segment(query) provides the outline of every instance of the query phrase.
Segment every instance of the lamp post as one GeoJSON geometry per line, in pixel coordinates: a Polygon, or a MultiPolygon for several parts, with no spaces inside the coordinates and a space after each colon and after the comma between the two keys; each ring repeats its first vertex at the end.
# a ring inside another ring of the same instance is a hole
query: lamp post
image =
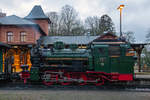
{"type": "Polygon", "coordinates": [[[120,37],[122,37],[122,10],[124,7],[124,5],[121,5],[117,8],[120,12],[120,37]]]}

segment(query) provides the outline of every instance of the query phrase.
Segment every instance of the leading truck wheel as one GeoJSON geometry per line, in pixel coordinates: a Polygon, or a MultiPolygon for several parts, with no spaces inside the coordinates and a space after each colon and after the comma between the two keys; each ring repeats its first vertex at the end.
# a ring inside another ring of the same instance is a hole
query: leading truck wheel
{"type": "Polygon", "coordinates": [[[55,83],[53,82],[49,82],[43,81],[43,84],[49,86],[53,85],[55,83]]]}
{"type": "Polygon", "coordinates": [[[49,86],[54,84],[58,79],[58,75],[50,72],[51,71],[45,71],[42,77],[43,83],[45,85],[49,86]]]}

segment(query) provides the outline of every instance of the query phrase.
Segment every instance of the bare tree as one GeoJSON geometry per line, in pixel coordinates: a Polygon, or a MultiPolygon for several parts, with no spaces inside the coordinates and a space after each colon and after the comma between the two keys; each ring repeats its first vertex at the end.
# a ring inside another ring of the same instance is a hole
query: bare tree
{"type": "Polygon", "coordinates": [[[113,33],[115,34],[116,33],[114,23],[112,21],[111,17],[109,17],[109,16],[105,14],[106,15],[101,16],[100,21],[100,26],[99,24],[101,34],[102,33],[106,33],[104,32],[108,33],[106,32],[113,33]]]}
{"type": "Polygon", "coordinates": [[[146,46],[143,50],[142,52],[143,56],[141,59],[141,61],[142,65],[146,64],[149,68],[150,66],[150,53],[149,49],[150,47],[148,46],[146,46]]]}
{"type": "Polygon", "coordinates": [[[123,34],[127,42],[134,43],[135,41],[135,39],[134,32],[130,31],[126,32],[123,33],[123,34]]]}
{"type": "MultiPolygon", "coordinates": [[[[141,60],[141,62],[144,66],[145,63],[149,68],[150,66],[150,45],[146,45],[142,52],[143,56],[141,60]]],[[[148,32],[145,37],[146,37],[146,42],[149,43],[150,41],[150,29],[149,27],[148,32]]]]}
{"type": "Polygon", "coordinates": [[[149,27],[148,32],[146,35],[146,42],[150,42],[150,29],[149,27]]]}
{"type": "Polygon", "coordinates": [[[52,23],[50,25],[49,31],[49,35],[80,35],[84,34],[84,28],[83,24],[79,18],[78,19],[78,14],[75,9],[71,6],[70,5],[66,5],[62,7],[61,12],[57,13],[58,12],[51,12],[47,13],[47,14],[50,19],[52,23]]]}
{"type": "Polygon", "coordinates": [[[51,21],[50,25],[48,26],[50,26],[49,31],[49,35],[57,35],[58,34],[59,24],[59,16],[57,12],[48,12],[47,15],[50,19],[51,21]]]}
{"type": "Polygon", "coordinates": [[[79,23],[80,20],[78,18],[78,14],[75,9],[71,6],[69,5],[64,5],[66,6],[62,7],[61,14],[61,28],[63,29],[61,29],[64,35],[74,35],[71,33],[75,33],[74,30],[75,32],[77,27],[78,29],[80,25],[79,26],[80,21],[79,23]]]}
{"type": "Polygon", "coordinates": [[[84,35],[85,31],[85,29],[82,22],[80,20],[76,21],[76,24],[75,24],[72,30],[72,35],[75,35],[73,36],[78,35],[84,35]]]}
{"type": "Polygon", "coordinates": [[[92,36],[93,35],[97,35],[101,34],[100,31],[99,27],[100,23],[99,19],[100,20],[97,16],[96,16],[92,16],[94,17],[87,17],[85,20],[85,24],[87,31],[88,29],[92,36]]]}
{"type": "Polygon", "coordinates": [[[49,17],[52,23],[50,25],[49,31],[49,35],[82,35],[86,33],[89,33],[90,31],[90,35],[97,35],[105,33],[103,32],[108,32],[115,33],[115,28],[113,23],[111,19],[108,15],[104,15],[100,18],[96,16],[91,17],[87,17],[85,21],[85,24],[83,25],[82,21],[79,19],[78,14],[75,9],[71,6],[70,5],[66,5],[62,7],[61,12],[50,12],[46,14],[49,16],[49,17]]]}

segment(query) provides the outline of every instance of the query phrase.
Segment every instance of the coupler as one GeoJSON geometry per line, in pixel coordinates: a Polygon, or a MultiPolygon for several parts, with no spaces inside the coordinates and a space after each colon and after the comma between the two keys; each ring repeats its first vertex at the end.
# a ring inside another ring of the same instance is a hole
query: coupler
{"type": "Polygon", "coordinates": [[[22,70],[20,74],[21,79],[24,80],[24,84],[28,83],[27,82],[27,79],[31,78],[30,77],[30,72],[28,70],[29,66],[27,65],[21,65],[22,70]]]}

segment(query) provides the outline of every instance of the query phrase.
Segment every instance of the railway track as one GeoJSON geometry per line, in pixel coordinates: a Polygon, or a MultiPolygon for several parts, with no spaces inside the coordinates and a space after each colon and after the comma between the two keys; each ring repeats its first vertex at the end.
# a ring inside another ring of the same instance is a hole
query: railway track
{"type": "Polygon", "coordinates": [[[150,92],[150,79],[136,79],[135,81],[131,82],[127,82],[126,84],[120,83],[106,83],[106,84],[101,86],[89,85],[82,85],[84,86],[76,85],[71,85],[65,86],[57,84],[49,86],[46,86],[41,83],[36,83],[32,84],[30,83],[24,84],[24,83],[20,81],[21,82],[11,82],[4,84],[0,84],[0,90],[92,90],[90,91],[95,90],[109,90],[130,91],[143,91],[150,92]]]}

